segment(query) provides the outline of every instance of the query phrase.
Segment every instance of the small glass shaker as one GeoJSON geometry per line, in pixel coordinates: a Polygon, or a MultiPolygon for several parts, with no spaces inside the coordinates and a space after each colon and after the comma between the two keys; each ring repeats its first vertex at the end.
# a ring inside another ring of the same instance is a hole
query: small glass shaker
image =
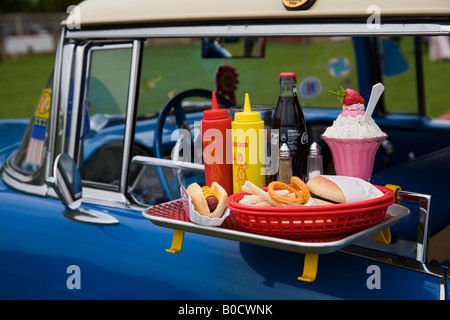
{"type": "Polygon", "coordinates": [[[308,181],[312,178],[319,175],[323,174],[323,157],[321,154],[321,149],[319,145],[315,142],[311,144],[308,157],[307,158],[307,179],[308,181]]]}
{"type": "Polygon", "coordinates": [[[286,143],[283,143],[281,147],[280,148],[280,154],[279,171],[278,180],[287,184],[290,184],[290,181],[293,173],[292,170],[292,159],[289,148],[286,143]]]}

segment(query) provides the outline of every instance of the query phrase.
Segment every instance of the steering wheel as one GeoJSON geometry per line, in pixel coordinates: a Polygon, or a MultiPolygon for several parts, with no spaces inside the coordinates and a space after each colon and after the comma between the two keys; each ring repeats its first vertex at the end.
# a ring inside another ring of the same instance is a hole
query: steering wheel
{"type": "MultiPolygon", "coordinates": [[[[156,124],[153,145],[153,152],[155,157],[159,158],[163,158],[162,138],[163,128],[167,118],[173,108],[176,121],[177,127],[189,130],[188,124],[186,121],[186,117],[185,112],[182,106],[182,101],[191,97],[200,97],[208,99],[212,99],[212,91],[204,89],[190,89],[181,92],[173,96],[165,105],[160,112],[156,124]]],[[[157,167],[158,177],[167,196],[172,200],[174,199],[162,167],[157,167]]],[[[230,107],[236,105],[233,102],[221,95],[216,93],[216,96],[218,103],[229,108],[230,107]]]]}

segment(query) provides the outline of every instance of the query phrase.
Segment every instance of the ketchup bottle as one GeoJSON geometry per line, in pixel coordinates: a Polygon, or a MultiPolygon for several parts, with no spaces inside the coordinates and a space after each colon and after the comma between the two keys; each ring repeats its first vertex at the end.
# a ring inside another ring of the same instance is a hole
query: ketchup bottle
{"type": "Polygon", "coordinates": [[[228,140],[226,135],[231,135],[231,126],[232,120],[228,113],[228,109],[219,109],[215,92],[212,93],[212,106],[210,110],[204,110],[201,125],[203,152],[203,158],[205,169],[205,179],[206,185],[210,187],[214,181],[223,187],[230,196],[233,192],[232,164],[231,153],[231,144],[226,142],[232,141],[230,136],[228,140]]]}

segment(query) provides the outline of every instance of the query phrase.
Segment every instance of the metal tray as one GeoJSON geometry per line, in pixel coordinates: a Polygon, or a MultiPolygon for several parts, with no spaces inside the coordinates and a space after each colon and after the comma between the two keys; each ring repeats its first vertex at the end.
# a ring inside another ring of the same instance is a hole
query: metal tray
{"type": "Polygon", "coordinates": [[[320,238],[296,240],[292,240],[250,233],[240,226],[234,217],[233,213],[228,217],[220,227],[209,227],[195,224],[190,222],[183,209],[181,200],[176,200],[158,205],[149,208],[142,213],[144,217],[148,219],[153,223],[158,226],[184,231],[227,239],[285,250],[308,254],[324,254],[333,252],[390,227],[398,222],[403,218],[409,215],[409,209],[403,206],[396,204],[389,206],[386,214],[386,218],[381,222],[368,228],[349,235],[329,238],[320,238]]]}

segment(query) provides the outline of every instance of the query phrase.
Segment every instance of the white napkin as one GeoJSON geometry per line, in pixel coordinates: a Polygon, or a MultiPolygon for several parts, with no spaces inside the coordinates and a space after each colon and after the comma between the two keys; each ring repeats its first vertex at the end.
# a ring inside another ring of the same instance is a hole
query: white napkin
{"type": "Polygon", "coordinates": [[[347,203],[355,202],[377,198],[383,196],[383,192],[370,183],[364,180],[359,178],[346,176],[326,175],[321,175],[328,179],[337,184],[344,194],[347,203]]]}

